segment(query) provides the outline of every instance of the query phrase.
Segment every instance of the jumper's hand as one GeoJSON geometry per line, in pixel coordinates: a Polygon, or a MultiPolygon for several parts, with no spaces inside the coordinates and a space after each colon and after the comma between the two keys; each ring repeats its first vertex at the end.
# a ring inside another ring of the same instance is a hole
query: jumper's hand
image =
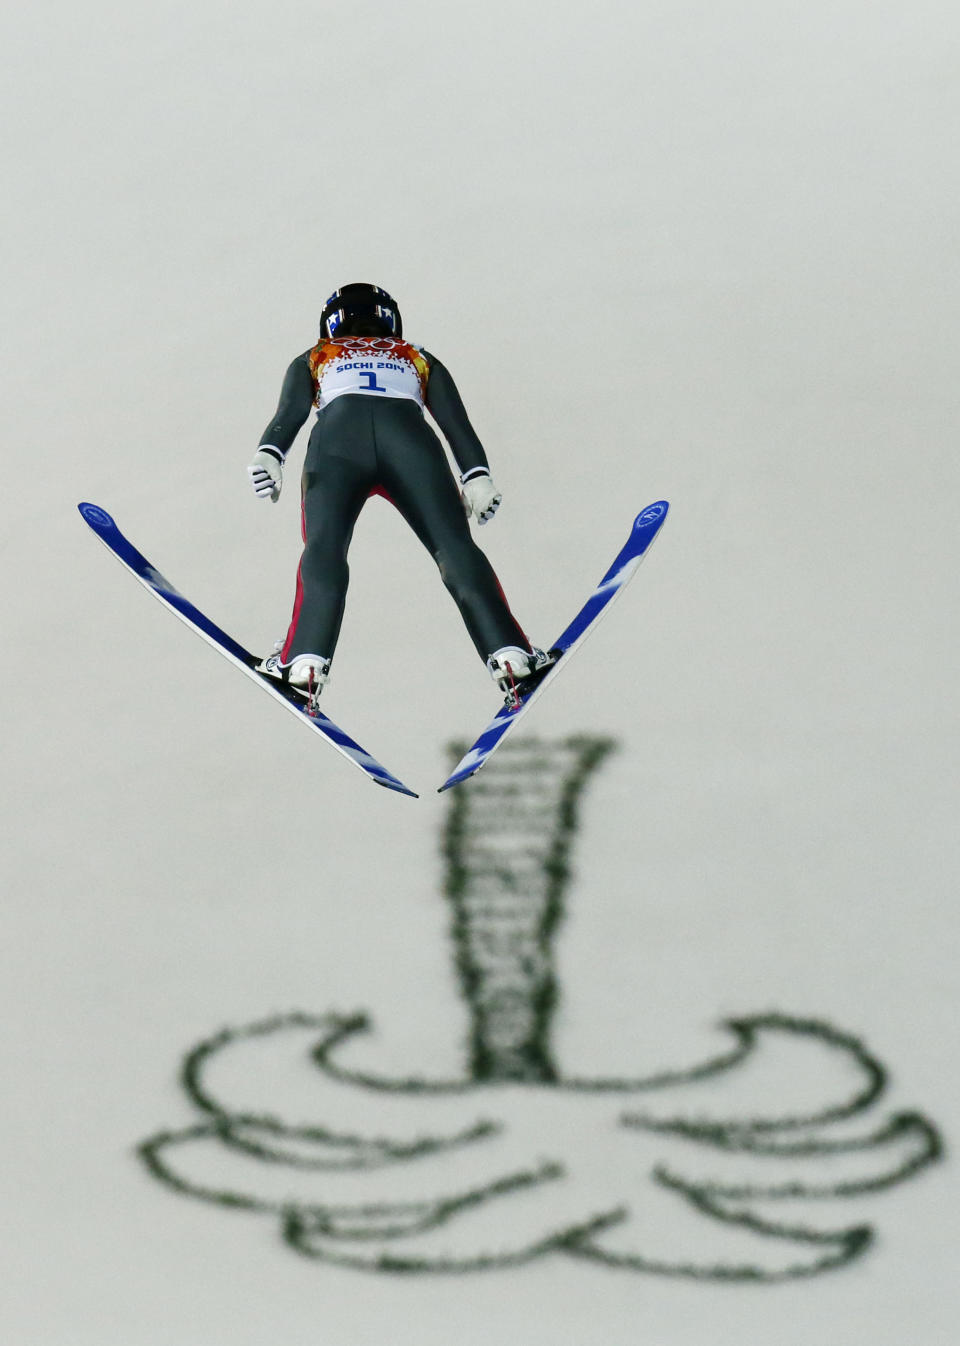
{"type": "Polygon", "coordinates": [[[473,514],[481,526],[492,519],[502,500],[502,496],[496,489],[489,474],[485,473],[473,477],[463,483],[461,492],[465,510],[468,518],[473,514]]]}
{"type": "Polygon", "coordinates": [[[270,498],[275,503],[279,497],[282,485],[282,463],[275,453],[267,449],[259,449],[247,469],[253,489],[258,498],[265,499],[270,498]]]}

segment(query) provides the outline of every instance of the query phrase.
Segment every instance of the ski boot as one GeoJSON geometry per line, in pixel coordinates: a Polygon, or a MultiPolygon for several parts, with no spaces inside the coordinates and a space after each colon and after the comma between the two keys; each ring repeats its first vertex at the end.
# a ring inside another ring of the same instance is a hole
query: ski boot
{"type": "Polygon", "coordinates": [[[275,641],[271,654],[261,659],[254,667],[257,672],[277,680],[283,680],[280,659],[285,639],[275,641]]]}
{"type": "Polygon", "coordinates": [[[505,705],[514,708],[520,705],[523,696],[533,689],[540,680],[541,676],[557,659],[553,651],[547,652],[535,647],[530,650],[507,646],[492,653],[486,662],[491,675],[505,695],[505,705]]]}
{"type": "Polygon", "coordinates": [[[257,671],[305,693],[307,698],[307,712],[312,715],[317,714],[319,697],[324,687],[329,680],[331,659],[311,654],[298,655],[287,665],[281,663],[282,642],[277,642],[271,655],[262,660],[256,667],[257,671]]]}

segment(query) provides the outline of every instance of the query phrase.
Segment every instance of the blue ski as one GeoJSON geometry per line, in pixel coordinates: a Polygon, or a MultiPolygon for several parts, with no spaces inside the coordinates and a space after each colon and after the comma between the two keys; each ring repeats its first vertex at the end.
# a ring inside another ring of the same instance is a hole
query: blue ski
{"type": "Polygon", "coordinates": [[[258,657],[247,650],[210,620],[176,590],[126,538],[108,512],[93,504],[81,503],[78,507],[83,518],[96,535],[122,563],[157,599],[223,655],[328,742],[377,784],[413,797],[419,797],[391,773],[324,714],[308,712],[306,696],[297,690],[257,672],[258,657]]]}
{"type": "Polygon", "coordinates": [[[540,674],[526,692],[520,690],[517,704],[505,703],[458,764],[453,772],[439,789],[443,791],[464,781],[479,771],[555,675],[566,665],[576,648],[585,640],[601,617],[633,576],[665,521],[669,506],[666,500],[648,505],[635,519],[630,536],[612,564],[578,614],[550,648],[556,660],[540,674]]]}

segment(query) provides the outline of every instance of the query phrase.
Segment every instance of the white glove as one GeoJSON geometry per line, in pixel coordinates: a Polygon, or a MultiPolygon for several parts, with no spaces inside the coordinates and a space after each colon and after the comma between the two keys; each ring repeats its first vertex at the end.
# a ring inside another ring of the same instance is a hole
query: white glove
{"type": "Polygon", "coordinates": [[[247,469],[254,492],[261,499],[270,498],[275,503],[279,497],[282,485],[282,464],[274,452],[260,448],[247,469]]]}
{"type": "Polygon", "coordinates": [[[496,489],[489,474],[485,473],[473,477],[462,483],[461,493],[465,510],[468,518],[472,515],[476,517],[481,526],[492,519],[502,500],[502,496],[496,489]]]}

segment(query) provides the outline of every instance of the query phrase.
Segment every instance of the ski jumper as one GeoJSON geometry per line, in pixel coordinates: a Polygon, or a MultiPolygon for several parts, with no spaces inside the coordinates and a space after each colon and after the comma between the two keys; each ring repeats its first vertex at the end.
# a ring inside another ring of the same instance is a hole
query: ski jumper
{"type": "Polygon", "coordinates": [[[314,405],[318,414],[308,442],[302,478],[302,523],[304,550],[299,567],[293,616],[280,657],[284,666],[304,652],[332,659],[341,626],[349,577],[347,554],[358,515],[369,496],[381,493],[399,510],[436,562],[482,660],[503,646],[531,647],[511,612],[491,564],[473,539],[458,488],[439,439],[423,417],[426,407],[444,433],[463,478],[488,471],[487,459],[450,374],[438,360],[423,349],[393,337],[350,337],[322,340],[289,364],[276,414],[264,432],[260,446],[284,458],[314,405]]]}

